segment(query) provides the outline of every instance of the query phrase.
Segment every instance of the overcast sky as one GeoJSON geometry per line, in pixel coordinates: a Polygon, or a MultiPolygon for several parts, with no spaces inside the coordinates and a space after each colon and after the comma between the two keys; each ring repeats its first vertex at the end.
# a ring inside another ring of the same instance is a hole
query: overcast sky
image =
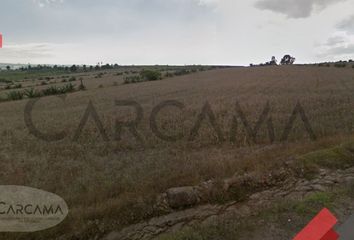
{"type": "Polygon", "coordinates": [[[80,64],[94,64],[98,62],[125,64],[213,64],[244,65],[268,61],[274,55],[279,58],[288,53],[296,57],[298,63],[315,62],[354,58],[354,0],[172,0],[0,0],[0,31],[4,37],[4,46],[0,51],[0,62],[17,63],[80,64]]]}

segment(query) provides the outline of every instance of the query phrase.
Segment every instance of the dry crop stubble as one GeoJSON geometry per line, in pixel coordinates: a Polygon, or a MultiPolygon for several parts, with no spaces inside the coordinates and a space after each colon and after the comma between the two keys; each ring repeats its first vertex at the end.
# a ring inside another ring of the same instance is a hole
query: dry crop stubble
{"type": "Polygon", "coordinates": [[[203,72],[151,82],[113,86],[118,77],[108,73],[98,80],[92,76],[85,77],[85,83],[88,87],[87,91],[68,94],[65,101],[57,97],[42,97],[33,110],[33,121],[41,131],[49,132],[65,130],[69,137],[57,142],[46,142],[38,139],[31,135],[25,125],[23,113],[27,100],[1,103],[1,166],[4,171],[0,176],[1,180],[4,184],[19,184],[31,186],[51,191],[63,197],[68,203],[71,209],[68,221],[48,235],[85,229],[89,220],[96,219],[106,223],[108,229],[138,222],[155,214],[151,208],[151,203],[158,194],[171,187],[197,184],[202,181],[229,177],[234,174],[252,171],[266,171],[275,167],[291,157],[319,148],[331,146],[343,141],[352,135],[354,94],[343,87],[342,81],[348,86],[352,86],[353,69],[321,68],[306,66],[287,66],[283,67],[253,68],[231,68],[203,72]],[[138,144],[126,130],[122,141],[115,141],[115,119],[123,121],[134,119],[135,115],[131,108],[114,106],[116,100],[134,100],[141,105],[144,111],[144,117],[138,127],[145,144],[138,144]],[[237,101],[250,125],[254,127],[268,101],[277,142],[270,146],[267,128],[265,124],[260,128],[256,144],[249,138],[235,110],[237,101]],[[175,142],[165,142],[156,137],[150,127],[150,115],[155,106],[165,100],[175,100],[184,104],[185,108],[181,110],[174,107],[165,108],[157,116],[158,127],[167,135],[183,134],[183,138],[175,142]],[[298,115],[290,135],[290,143],[279,143],[284,128],[298,102],[301,104],[312,127],[319,139],[315,142],[311,142],[298,115]],[[208,101],[226,141],[219,141],[211,125],[206,119],[194,141],[188,141],[191,132],[206,102],[208,101]],[[94,121],[89,120],[77,142],[73,141],[73,136],[91,99],[110,141],[104,142],[94,121]],[[229,142],[233,116],[238,117],[238,129],[235,142],[229,142]],[[101,83],[105,84],[105,88],[96,88],[101,83]]]}

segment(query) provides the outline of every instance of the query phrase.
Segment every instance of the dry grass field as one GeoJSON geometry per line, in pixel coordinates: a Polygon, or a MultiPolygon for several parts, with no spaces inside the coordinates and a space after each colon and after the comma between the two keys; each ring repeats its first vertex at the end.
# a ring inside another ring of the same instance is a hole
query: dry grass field
{"type": "MultiPolygon", "coordinates": [[[[41,140],[31,134],[24,121],[24,112],[28,99],[0,102],[0,137],[0,180],[3,185],[26,185],[55,193],[67,200],[70,210],[68,218],[56,228],[34,234],[0,235],[1,239],[54,239],[64,235],[63,239],[89,239],[98,233],[104,233],[162,214],[153,210],[152,205],[157,195],[172,187],[195,185],[209,179],[222,179],[247,172],[266,172],[295,157],[309,152],[334,146],[351,139],[354,128],[354,68],[343,68],[293,65],[289,66],[259,67],[250,68],[238,67],[216,69],[153,81],[124,85],[124,75],[117,75],[117,70],[109,70],[99,79],[96,72],[77,74],[74,83],[78,85],[81,77],[87,90],[68,93],[64,99],[57,96],[41,97],[35,105],[32,112],[34,125],[43,133],[65,132],[65,139],[51,142],[41,140]],[[143,107],[143,119],[136,127],[143,141],[139,143],[125,127],[121,140],[117,139],[116,122],[126,122],[135,119],[136,113],[132,107],[115,105],[115,100],[133,100],[143,107]],[[174,142],[167,142],[158,138],[150,128],[150,119],[153,109],[161,103],[169,100],[178,101],[184,105],[183,110],[172,106],[163,108],[157,116],[157,126],[166,135],[179,135],[180,139],[174,142]],[[78,138],[73,138],[91,100],[109,140],[103,138],[91,115],[78,138]],[[287,124],[297,104],[301,106],[316,138],[312,139],[298,113],[287,140],[282,139],[287,124]],[[207,101],[215,117],[215,122],[219,127],[223,137],[217,135],[208,118],[203,121],[197,135],[191,134],[207,101]],[[255,139],[249,136],[243,120],[247,119],[250,128],[254,128],[268,102],[269,114],[261,126],[255,139]],[[274,143],[269,140],[267,127],[270,117],[274,131],[274,143]],[[242,109],[244,119],[239,115],[242,109]]],[[[38,79],[30,80],[21,79],[22,88],[45,88],[38,79]]],[[[59,74],[51,81],[54,86],[64,85],[59,74]]],[[[0,94],[4,97],[9,90],[3,89],[0,94]]]]}

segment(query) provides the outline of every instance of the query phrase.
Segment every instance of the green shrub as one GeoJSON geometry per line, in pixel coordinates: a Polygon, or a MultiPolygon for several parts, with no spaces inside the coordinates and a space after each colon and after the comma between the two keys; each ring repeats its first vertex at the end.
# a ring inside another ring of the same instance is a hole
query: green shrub
{"type": "Polygon", "coordinates": [[[71,82],[76,81],[76,77],[71,77],[71,79],[70,77],[68,81],[71,82]]]}
{"type": "Polygon", "coordinates": [[[346,63],[335,63],[335,65],[334,66],[338,68],[345,68],[346,67],[346,63]]]}
{"type": "Polygon", "coordinates": [[[29,98],[36,98],[41,97],[41,93],[38,91],[32,88],[31,89],[27,89],[24,91],[24,95],[29,98]]]}
{"type": "Polygon", "coordinates": [[[23,99],[24,95],[24,93],[20,91],[11,91],[7,93],[7,99],[10,100],[19,100],[23,99]]]}
{"type": "Polygon", "coordinates": [[[6,89],[18,89],[22,88],[22,84],[16,84],[14,85],[7,85],[3,88],[6,89]]]}
{"type": "Polygon", "coordinates": [[[331,65],[327,63],[321,63],[317,65],[320,67],[328,67],[331,65]]]}
{"type": "Polygon", "coordinates": [[[298,157],[298,161],[297,166],[301,166],[301,172],[305,177],[310,179],[315,176],[318,172],[319,168],[336,169],[346,169],[354,166],[354,155],[352,154],[354,150],[354,142],[347,142],[337,146],[311,152],[298,157]]]}
{"type": "Polygon", "coordinates": [[[136,83],[141,82],[144,80],[139,76],[127,76],[126,78],[125,76],[124,83],[125,84],[136,83]]]}
{"type": "Polygon", "coordinates": [[[177,76],[180,76],[189,74],[190,72],[190,71],[186,69],[183,69],[175,71],[175,73],[173,73],[177,76]]]}
{"type": "Polygon", "coordinates": [[[67,84],[63,86],[60,88],[59,89],[59,90],[62,94],[67,93],[74,92],[75,90],[75,85],[74,85],[70,83],[68,84],[67,84]]]}
{"type": "Polygon", "coordinates": [[[3,83],[11,84],[14,83],[10,80],[4,79],[5,78],[0,78],[0,82],[3,83]]]}
{"type": "Polygon", "coordinates": [[[48,88],[42,90],[42,94],[45,96],[55,95],[60,94],[60,90],[59,88],[55,86],[52,86],[48,88]]]}
{"type": "Polygon", "coordinates": [[[146,81],[154,81],[162,79],[161,72],[152,70],[142,70],[140,73],[141,78],[146,81]]]}
{"type": "Polygon", "coordinates": [[[73,92],[75,91],[75,85],[69,83],[61,87],[53,86],[50,87],[45,89],[41,92],[43,96],[57,95],[62,94],[73,92]]]}
{"type": "Polygon", "coordinates": [[[17,84],[12,87],[14,89],[18,89],[22,88],[22,84],[17,84]]]}

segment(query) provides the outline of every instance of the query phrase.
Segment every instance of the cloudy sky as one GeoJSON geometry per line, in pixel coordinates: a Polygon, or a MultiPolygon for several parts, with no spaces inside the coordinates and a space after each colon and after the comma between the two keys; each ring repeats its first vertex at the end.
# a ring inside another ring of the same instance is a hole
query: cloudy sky
{"type": "Polygon", "coordinates": [[[0,13],[0,31],[4,37],[4,46],[0,51],[0,62],[17,63],[80,64],[94,64],[98,62],[126,64],[215,64],[246,65],[268,61],[273,54],[279,58],[288,53],[294,55],[299,63],[315,62],[354,58],[354,0],[171,0],[1,0],[0,13]]]}

